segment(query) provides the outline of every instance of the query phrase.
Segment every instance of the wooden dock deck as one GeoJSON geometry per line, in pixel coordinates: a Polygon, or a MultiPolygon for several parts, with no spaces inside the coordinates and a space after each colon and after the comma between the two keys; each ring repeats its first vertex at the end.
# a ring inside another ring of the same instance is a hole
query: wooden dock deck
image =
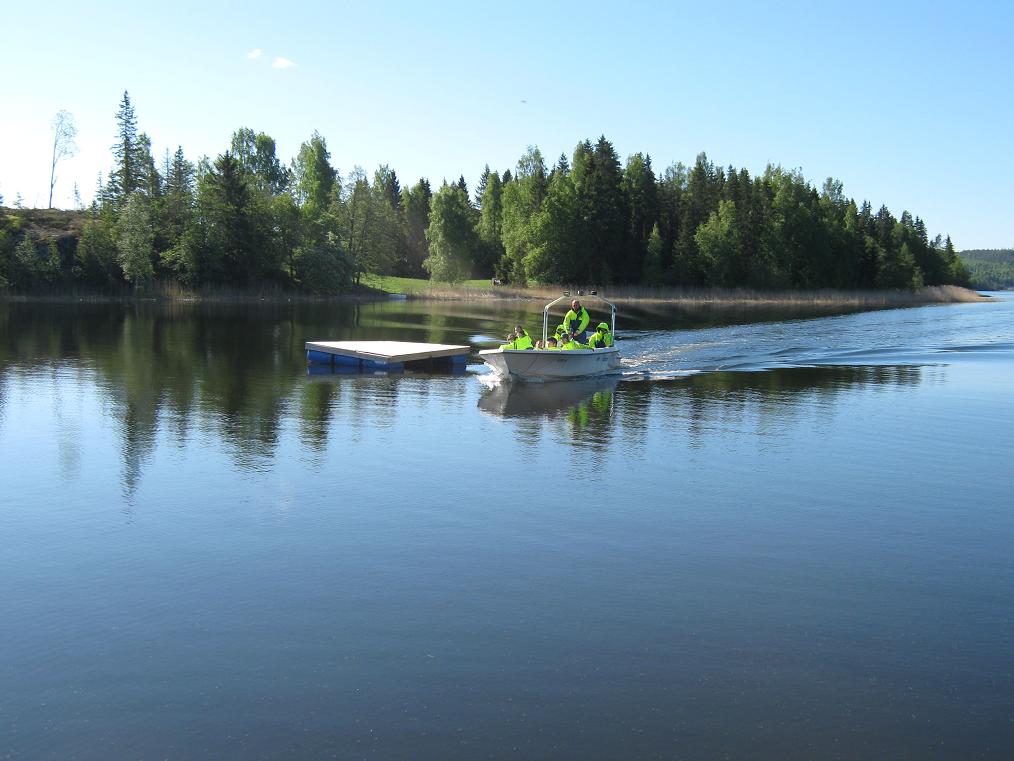
{"type": "Polygon", "coordinates": [[[391,341],[312,341],[305,344],[308,363],[357,368],[365,370],[401,371],[407,365],[437,365],[464,368],[470,346],[391,341]]]}

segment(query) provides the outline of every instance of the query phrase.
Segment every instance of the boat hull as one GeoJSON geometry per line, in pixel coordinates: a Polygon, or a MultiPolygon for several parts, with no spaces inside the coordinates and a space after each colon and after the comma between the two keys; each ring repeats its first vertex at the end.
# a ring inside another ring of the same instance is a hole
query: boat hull
{"type": "Polygon", "coordinates": [[[618,347],[610,347],[605,349],[560,351],[556,350],[513,350],[493,349],[480,351],[479,356],[501,376],[527,380],[558,380],[574,378],[590,377],[612,373],[621,365],[618,347]]]}

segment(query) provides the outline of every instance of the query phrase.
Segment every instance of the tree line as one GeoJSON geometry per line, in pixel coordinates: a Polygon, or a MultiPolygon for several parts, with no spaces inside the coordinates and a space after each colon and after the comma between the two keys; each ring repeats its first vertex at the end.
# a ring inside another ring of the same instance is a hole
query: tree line
{"type": "Polygon", "coordinates": [[[1014,289],[1014,249],[1005,249],[983,250],[962,250],[959,255],[969,272],[972,287],[984,290],[1009,290],[1014,289]]]}
{"type": "Polygon", "coordinates": [[[906,288],[949,283],[968,285],[968,275],[949,238],[930,238],[923,220],[904,211],[899,220],[887,209],[845,197],[841,183],[829,178],[818,191],[798,172],[771,165],[758,177],[741,168],[715,166],[702,152],[690,167],[677,162],[656,175],[650,156],[636,152],[623,163],[608,139],[584,140],[549,168],[537,146],[528,148],[511,171],[484,170],[472,196],[463,177],[433,190],[426,178],[403,188],[395,171],[383,164],[370,176],[357,165],[344,177],[332,166],[325,138],[314,131],[287,167],[278,159],[273,138],[245,127],[234,132],[229,148],[214,159],[187,160],[181,147],[156,163],[148,136],[140,130],[129,94],[125,92],[117,113],[112,169],[100,184],[80,235],[71,247],[39,246],[6,212],[0,222],[0,284],[22,289],[72,282],[96,288],[172,280],[191,286],[275,286],[321,293],[348,292],[366,272],[453,281],[491,276],[510,283],[579,283],[780,288],[906,288]]]}

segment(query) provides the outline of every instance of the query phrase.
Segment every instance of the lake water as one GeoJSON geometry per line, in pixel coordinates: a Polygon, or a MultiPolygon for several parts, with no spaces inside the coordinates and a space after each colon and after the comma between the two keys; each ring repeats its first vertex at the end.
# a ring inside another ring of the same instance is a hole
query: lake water
{"type": "Polygon", "coordinates": [[[460,375],[323,375],[307,373],[302,344],[314,339],[387,338],[489,345],[513,323],[541,324],[538,304],[397,302],[373,304],[258,306],[0,304],[0,759],[1011,759],[1014,744],[1014,300],[1001,294],[996,302],[832,315],[621,309],[618,325],[625,365],[620,376],[580,383],[507,386],[492,383],[477,363],[460,375]]]}

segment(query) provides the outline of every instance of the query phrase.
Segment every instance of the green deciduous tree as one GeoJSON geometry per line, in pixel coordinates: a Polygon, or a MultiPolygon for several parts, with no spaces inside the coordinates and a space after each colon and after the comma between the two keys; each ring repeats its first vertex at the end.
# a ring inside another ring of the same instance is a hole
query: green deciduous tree
{"type": "Polygon", "coordinates": [[[342,192],[333,196],[331,206],[332,214],[337,221],[340,242],[350,257],[356,273],[357,282],[360,275],[370,271],[370,253],[368,249],[371,218],[374,210],[372,192],[365,171],[356,165],[348,175],[342,192]]]}
{"type": "Polygon", "coordinates": [[[418,277],[426,274],[423,263],[429,255],[429,248],[425,233],[429,220],[432,194],[429,183],[425,178],[421,178],[413,187],[402,191],[405,226],[405,233],[407,252],[406,275],[418,277]]]}
{"type": "Polygon", "coordinates": [[[275,140],[263,132],[255,133],[252,129],[244,127],[239,129],[233,134],[231,142],[231,153],[248,174],[252,185],[258,189],[273,195],[280,194],[287,189],[289,182],[289,172],[277,157],[275,140]]]}
{"type": "Polygon", "coordinates": [[[664,254],[664,245],[658,224],[653,226],[647,245],[641,280],[644,285],[657,287],[662,285],[665,277],[664,254]]]}
{"type": "Polygon", "coordinates": [[[518,162],[517,171],[512,180],[504,185],[502,196],[502,239],[505,252],[497,271],[500,276],[513,282],[524,282],[526,276],[524,262],[531,248],[531,225],[533,217],[540,209],[548,188],[547,172],[541,153],[537,147],[530,146],[518,162]]]}
{"type": "Polygon", "coordinates": [[[337,171],[329,164],[330,156],[325,139],[316,130],[309,140],[303,143],[297,156],[292,165],[293,169],[296,200],[302,208],[306,216],[316,220],[329,206],[334,186],[337,180],[337,171]]]}
{"type": "Polygon", "coordinates": [[[327,233],[322,241],[305,245],[297,248],[294,258],[294,279],[302,289],[312,293],[345,293],[351,288],[354,272],[353,264],[341,246],[337,236],[332,233],[327,233]]]}
{"type": "Polygon", "coordinates": [[[700,226],[695,234],[695,242],[701,259],[707,270],[711,284],[730,287],[742,284],[735,279],[735,274],[741,271],[740,260],[742,253],[736,214],[735,202],[731,201],[720,201],[718,211],[712,213],[707,221],[700,226]]]}
{"type": "Polygon", "coordinates": [[[430,252],[423,266],[431,273],[431,279],[448,282],[458,282],[469,277],[475,252],[479,244],[474,225],[472,209],[467,193],[457,184],[443,186],[432,198],[430,221],[426,234],[430,252]]]}
{"type": "Polygon", "coordinates": [[[118,260],[122,270],[124,279],[136,287],[150,280],[154,273],[152,263],[154,232],[152,228],[148,200],[143,193],[136,191],[128,197],[119,221],[119,231],[117,239],[118,260]]]}

